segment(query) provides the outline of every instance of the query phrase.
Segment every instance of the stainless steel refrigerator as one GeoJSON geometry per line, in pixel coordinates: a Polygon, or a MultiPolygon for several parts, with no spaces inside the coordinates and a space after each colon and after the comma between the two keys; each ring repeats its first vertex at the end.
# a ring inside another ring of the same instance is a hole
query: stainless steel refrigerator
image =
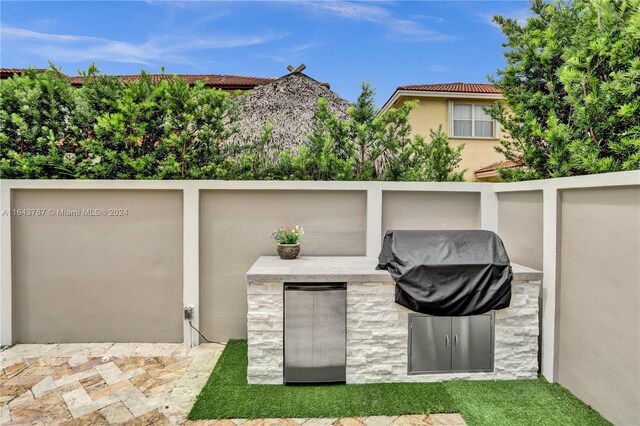
{"type": "Polygon", "coordinates": [[[333,383],[346,382],[346,283],[285,283],[284,299],[284,383],[333,383]]]}

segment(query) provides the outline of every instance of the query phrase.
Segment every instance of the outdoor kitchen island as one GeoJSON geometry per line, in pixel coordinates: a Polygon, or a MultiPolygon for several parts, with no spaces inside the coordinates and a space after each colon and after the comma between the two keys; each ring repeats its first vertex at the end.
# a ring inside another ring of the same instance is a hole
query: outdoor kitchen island
{"type": "MultiPolygon", "coordinates": [[[[283,384],[285,380],[285,309],[296,306],[285,306],[285,289],[300,290],[306,285],[339,294],[339,285],[343,283],[343,303],[339,297],[333,297],[335,306],[328,308],[325,302],[315,301],[306,312],[297,308],[298,316],[313,316],[313,309],[334,309],[333,314],[319,315],[320,321],[334,320],[339,314],[345,317],[341,325],[324,326],[308,335],[307,339],[322,339],[317,348],[322,352],[324,343],[328,353],[343,350],[344,382],[349,383],[412,382],[429,382],[455,379],[474,380],[488,380],[535,379],[538,371],[538,301],[542,272],[512,263],[513,273],[511,302],[508,308],[472,317],[435,317],[415,313],[395,303],[395,283],[388,271],[375,269],[379,259],[372,257],[303,257],[293,260],[283,260],[277,257],[263,256],[258,259],[247,273],[248,383],[253,384],[283,384]],[[342,348],[332,343],[330,333],[339,333],[340,327],[344,327],[342,348]],[[458,353],[469,356],[477,361],[464,361],[456,368],[458,353]]],[[[289,304],[294,304],[297,299],[287,298],[289,304]]],[[[302,333],[290,334],[299,339],[302,333]]]]}

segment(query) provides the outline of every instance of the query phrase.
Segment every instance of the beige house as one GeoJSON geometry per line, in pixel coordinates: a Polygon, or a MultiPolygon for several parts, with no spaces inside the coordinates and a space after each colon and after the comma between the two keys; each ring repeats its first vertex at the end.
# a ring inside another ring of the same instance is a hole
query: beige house
{"type": "Polygon", "coordinates": [[[381,110],[402,106],[405,101],[419,100],[419,105],[410,114],[409,119],[414,134],[421,134],[428,138],[430,128],[436,130],[440,124],[449,136],[449,143],[454,147],[464,144],[460,169],[467,169],[464,176],[466,181],[499,181],[497,166],[515,167],[515,164],[504,162],[505,158],[493,148],[499,144],[501,130],[497,122],[484,112],[483,107],[489,106],[503,98],[501,91],[489,84],[447,83],[445,84],[435,84],[399,86],[381,110]]]}

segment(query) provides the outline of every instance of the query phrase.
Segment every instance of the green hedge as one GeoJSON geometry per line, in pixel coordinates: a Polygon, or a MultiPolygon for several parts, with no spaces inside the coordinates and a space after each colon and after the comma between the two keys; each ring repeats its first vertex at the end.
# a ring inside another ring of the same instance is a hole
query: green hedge
{"type": "Polygon", "coordinates": [[[366,84],[359,99],[349,110],[349,119],[342,120],[330,113],[324,99],[319,100],[314,124],[304,143],[295,154],[272,145],[270,123],[265,123],[262,137],[233,144],[227,142],[238,129],[240,109],[244,96],[207,88],[201,83],[191,86],[186,81],[171,77],[155,80],[143,72],[139,80],[126,83],[113,76],[102,76],[93,64],[83,75],[84,84],[75,89],[66,77],[55,68],[42,73],[32,70],[2,81],[0,85],[0,173],[2,178],[19,179],[215,179],[238,180],[248,179],[287,180],[462,180],[462,173],[452,172],[460,160],[460,149],[451,149],[442,131],[433,134],[434,143],[427,143],[420,137],[410,138],[409,113],[414,103],[380,114],[373,102],[374,91],[366,84]]]}

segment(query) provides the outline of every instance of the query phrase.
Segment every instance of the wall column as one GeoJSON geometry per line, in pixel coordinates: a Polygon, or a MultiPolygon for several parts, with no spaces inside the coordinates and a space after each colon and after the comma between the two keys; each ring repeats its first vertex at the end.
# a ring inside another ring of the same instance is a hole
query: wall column
{"type": "Polygon", "coordinates": [[[541,358],[541,372],[549,382],[555,382],[556,376],[555,354],[556,342],[556,312],[557,290],[557,263],[559,246],[558,242],[560,197],[557,188],[543,188],[543,268],[542,291],[542,322],[541,331],[542,335],[541,358]]]}
{"type": "Polygon", "coordinates": [[[492,190],[484,190],[481,192],[480,211],[481,218],[480,219],[481,224],[480,228],[483,230],[488,230],[497,233],[498,231],[498,194],[492,190]]]}
{"type": "MultiPolygon", "coordinates": [[[[183,307],[192,306],[194,311],[192,323],[194,327],[199,328],[199,226],[199,189],[190,185],[186,185],[183,191],[183,307]]],[[[188,321],[184,320],[183,328],[184,344],[188,346],[198,346],[200,339],[196,331],[191,328],[188,321]]]]}
{"type": "Polygon", "coordinates": [[[378,186],[367,189],[367,223],[366,246],[366,255],[372,257],[377,257],[380,253],[382,238],[382,189],[378,186]]]}
{"type": "Polygon", "coordinates": [[[14,343],[13,338],[13,322],[12,303],[13,299],[12,290],[12,264],[11,211],[11,190],[8,184],[0,183],[0,345],[11,345],[14,343]]]}

